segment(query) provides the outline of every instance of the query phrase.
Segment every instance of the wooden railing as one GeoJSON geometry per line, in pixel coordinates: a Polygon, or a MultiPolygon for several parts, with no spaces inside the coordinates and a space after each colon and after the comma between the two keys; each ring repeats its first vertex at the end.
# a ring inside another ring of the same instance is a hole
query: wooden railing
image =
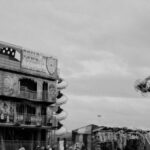
{"type": "Polygon", "coordinates": [[[45,126],[50,127],[54,126],[53,121],[54,120],[56,119],[53,117],[49,117],[45,115],[40,115],[38,116],[34,114],[19,114],[13,115],[9,114],[11,115],[0,114],[0,123],[4,123],[9,125],[11,124],[20,126],[18,125],[28,125],[41,126],[45,126]]]}
{"type": "Polygon", "coordinates": [[[21,86],[20,89],[20,95],[18,95],[22,98],[33,100],[40,101],[48,101],[48,91],[34,91],[30,90],[23,86],[21,86]],[[40,95],[40,97],[36,96],[39,95],[40,95]]]}
{"type": "Polygon", "coordinates": [[[17,114],[16,117],[16,124],[21,125],[19,124],[29,125],[44,126],[52,126],[52,125],[50,121],[47,117],[46,115],[41,115],[39,116],[31,114],[17,114]]]}
{"type": "Polygon", "coordinates": [[[21,98],[35,101],[40,101],[49,102],[53,102],[51,103],[55,102],[56,98],[51,96],[48,91],[44,90],[36,91],[31,90],[23,86],[20,87],[20,91],[14,92],[13,89],[8,92],[5,92],[9,89],[5,90],[7,89],[3,86],[0,86],[0,93],[3,95],[7,95],[5,96],[9,95],[9,96],[21,98]]]}

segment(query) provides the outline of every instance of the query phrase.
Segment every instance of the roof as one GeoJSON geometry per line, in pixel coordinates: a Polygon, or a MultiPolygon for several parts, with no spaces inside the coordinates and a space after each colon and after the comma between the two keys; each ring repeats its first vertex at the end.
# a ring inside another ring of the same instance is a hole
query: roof
{"type": "Polygon", "coordinates": [[[93,124],[89,124],[91,125],[84,126],[79,128],[72,131],[73,133],[84,134],[91,134],[93,130],[94,129],[98,128],[98,126],[93,124]]]}
{"type": "Polygon", "coordinates": [[[106,132],[117,132],[121,131],[126,132],[131,132],[129,133],[134,132],[142,132],[140,133],[145,132],[147,132],[145,130],[137,129],[130,129],[126,127],[109,127],[105,126],[101,126],[93,130],[93,132],[100,132],[98,131],[103,132],[103,131],[106,132]]]}

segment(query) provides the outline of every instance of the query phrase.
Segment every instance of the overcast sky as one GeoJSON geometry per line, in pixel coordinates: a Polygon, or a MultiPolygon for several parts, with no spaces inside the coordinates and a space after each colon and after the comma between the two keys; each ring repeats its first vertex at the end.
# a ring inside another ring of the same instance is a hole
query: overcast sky
{"type": "Polygon", "coordinates": [[[69,114],[67,119],[62,122],[69,130],[90,124],[95,124],[111,126],[124,126],[132,128],[150,128],[150,96],[144,97],[134,89],[134,84],[137,79],[142,79],[150,75],[150,1],[146,0],[0,0],[0,40],[3,41],[33,49],[35,51],[44,53],[48,55],[52,55],[58,58],[62,76],[68,81],[69,85],[67,89],[62,92],[68,96],[69,100],[63,107],[69,114]],[[97,115],[101,115],[101,117],[97,117],[97,115]]]}

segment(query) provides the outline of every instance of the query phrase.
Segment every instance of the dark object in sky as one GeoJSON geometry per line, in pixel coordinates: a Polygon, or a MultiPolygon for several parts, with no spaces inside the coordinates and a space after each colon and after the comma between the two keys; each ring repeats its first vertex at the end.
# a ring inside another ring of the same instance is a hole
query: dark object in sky
{"type": "Polygon", "coordinates": [[[150,77],[147,77],[149,78],[145,78],[144,80],[137,80],[135,84],[135,88],[136,90],[141,92],[142,94],[150,92],[150,77]]]}

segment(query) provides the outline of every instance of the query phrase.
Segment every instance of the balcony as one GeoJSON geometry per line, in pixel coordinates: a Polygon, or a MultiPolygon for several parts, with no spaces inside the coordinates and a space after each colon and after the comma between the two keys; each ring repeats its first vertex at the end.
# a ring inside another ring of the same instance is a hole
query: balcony
{"type": "Polygon", "coordinates": [[[33,91],[28,89],[25,87],[21,86],[20,89],[19,95],[15,94],[14,96],[13,94],[13,97],[17,97],[30,100],[33,101],[37,101],[42,102],[40,101],[45,102],[52,102],[51,98],[48,96],[48,91],[40,91],[36,92],[38,91],[33,91]]]}
{"type": "Polygon", "coordinates": [[[52,126],[52,125],[49,120],[48,120],[46,115],[42,115],[38,116],[30,114],[17,114],[16,117],[16,125],[27,125],[42,126],[52,126]]]}
{"type": "Polygon", "coordinates": [[[65,89],[68,85],[68,84],[63,78],[59,78],[57,85],[57,88],[60,90],[65,89]]]}
{"type": "Polygon", "coordinates": [[[31,100],[36,101],[51,102],[52,102],[51,97],[47,96],[49,95],[48,91],[34,91],[30,90],[23,86],[20,87],[20,92],[19,97],[22,98],[31,100]]]}
{"type": "Polygon", "coordinates": [[[37,102],[45,102],[54,103],[56,99],[56,97],[51,95],[47,90],[40,90],[36,91],[35,89],[35,91],[31,90],[24,86],[20,86],[19,90],[13,89],[11,87],[7,87],[0,85],[0,95],[3,96],[7,96],[12,97],[25,99],[37,102]]]}
{"type": "MultiPolygon", "coordinates": [[[[22,98],[33,100],[37,100],[37,91],[33,91],[28,89],[24,86],[21,86],[20,89],[20,95],[18,95],[22,98]]],[[[41,94],[41,93],[40,92],[40,94],[41,94]]]]}
{"type": "Polygon", "coordinates": [[[62,93],[60,91],[59,94],[58,94],[56,102],[58,106],[59,106],[66,103],[68,101],[68,97],[62,93]]]}
{"type": "Polygon", "coordinates": [[[29,114],[16,114],[15,116],[10,114],[11,115],[0,114],[0,124],[3,125],[1,124],[6,125],[12,125],[21,126],[19,125],[23,126],[23,125],[31,127],[29,126],[37,126],[52,127],[53,123],[52,125],[52,120],[53,118],[48,119],[46,115],[40,115],[40,116],[29,114]]]}
{"type": "Polygon", "coordinates": [[[37,100],[37,92],[36,92],[29,90],[25,90],[21,89],[20,92],[20,93],[19,97],[32,100],[37,100]]]}
{"type": "Polygon", "coordinates": [[[62,113],[56,114],[53,116],[59,121],[66,119],[67,115],[67,112],[65,111],[60,112],[62,113]]]}

